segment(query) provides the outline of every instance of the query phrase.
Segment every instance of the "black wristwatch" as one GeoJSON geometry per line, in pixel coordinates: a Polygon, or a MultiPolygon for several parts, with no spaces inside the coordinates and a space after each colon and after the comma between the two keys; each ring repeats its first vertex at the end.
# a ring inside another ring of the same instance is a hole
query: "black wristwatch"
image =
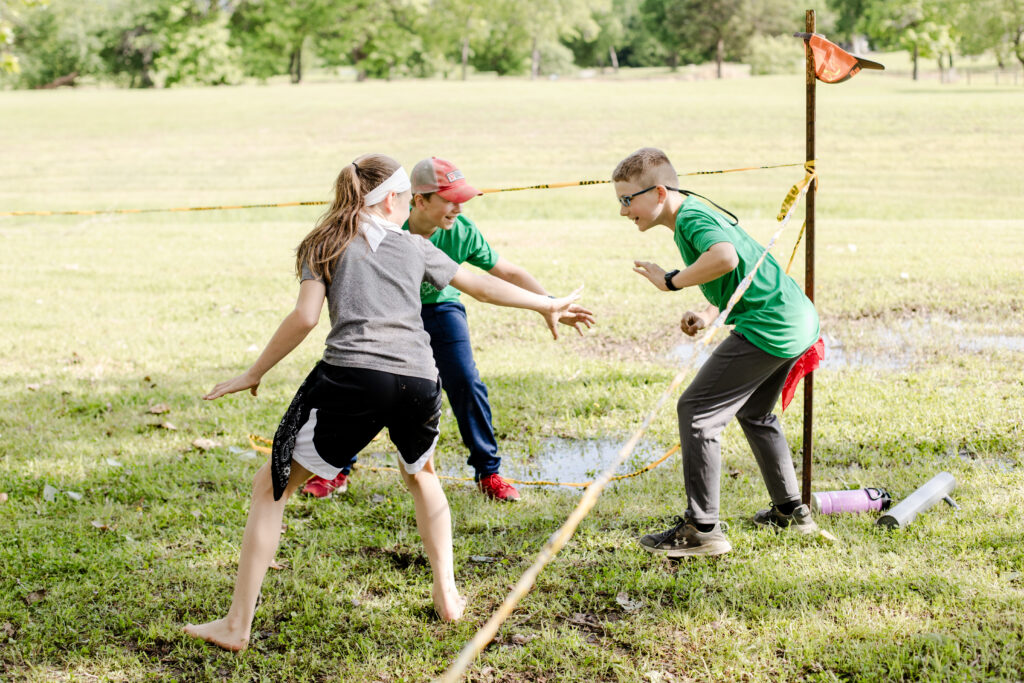
{"type": "Polygon", "coordinates": [[[666,286],[669,291],[678,291],[683,288],[674,286],[672,279],[681,271],[677,269],[665,273],[664,278],[666,286]]]}

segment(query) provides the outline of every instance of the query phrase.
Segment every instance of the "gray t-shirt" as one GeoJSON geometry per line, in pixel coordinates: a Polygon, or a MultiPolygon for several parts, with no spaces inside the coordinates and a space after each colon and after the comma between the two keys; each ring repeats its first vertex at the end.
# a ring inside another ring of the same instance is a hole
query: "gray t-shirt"
{"type": "MultiPolygon", "coordinates": [[[[332,329],[327,337],[323,360],[331,365],[364,368],[433,380],[438,376],[429,340],[421,319],[420,284],[426,282],[441,290],[450,283],[459,267],[453,260],[422,237],[396,229],[388,229],[374,251],[362,233],[349,243],[335,267],[332,280],[326,293],[332,329]]],[[[304,264],[301,280],[316,279],[304,264]]]]}

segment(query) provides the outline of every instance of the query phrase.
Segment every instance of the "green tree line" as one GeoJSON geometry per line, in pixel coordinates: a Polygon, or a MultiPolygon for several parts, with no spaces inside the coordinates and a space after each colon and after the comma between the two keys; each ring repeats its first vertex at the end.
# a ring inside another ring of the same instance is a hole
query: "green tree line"
{"type": "MultiPolygon", "coordinates": [[[[286,74],[298,84],[309,67],[352,67],[359,79],[438,76],[465,79],[471,70],[537,76],[570,72],[574,69],[715,62],[720,77],[724,61],[743,61],[759,74],[799,68],[800,45],[790,34],[802,27],[807,0],[0,0],[0,81],[9,87],[54,87],[84,78],[129,87],[230,84],[249,78],[263,79],[286,74]]],[[[816,1],[819,31],[842,43],[863,36],[877,49],[906,49],[914,58],[916,78],[918,58],[937,59],[940,68],[951,68],[955,56],[994,53],[1001,66],[1015,58],[1024,64],[1024,0],[826,0],[816,1]]]]}

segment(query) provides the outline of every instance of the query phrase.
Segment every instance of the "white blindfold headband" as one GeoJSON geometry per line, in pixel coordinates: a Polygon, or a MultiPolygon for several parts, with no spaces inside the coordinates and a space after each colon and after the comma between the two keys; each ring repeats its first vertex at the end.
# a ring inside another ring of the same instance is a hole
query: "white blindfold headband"
{"type": "Polygon", "coordinates": [[[392,175],[379,185],[365,195],[364,200],[365,206],[372,206],[381,203],[387,196],[391,192],[398,194],[411,188],[410,180],[404,169],[400,166],[392,175]]]}

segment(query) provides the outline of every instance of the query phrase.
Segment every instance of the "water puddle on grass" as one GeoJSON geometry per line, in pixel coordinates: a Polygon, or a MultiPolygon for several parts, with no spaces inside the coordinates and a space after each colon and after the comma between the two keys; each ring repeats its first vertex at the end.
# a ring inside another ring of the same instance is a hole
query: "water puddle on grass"
{"type": "Polygon", "coordinates": [[[987,334],[982,326],[944,315],[905,317],[889,323],[873,319],[867,319],[837,324],[839,338],[827,332],[823,336],[826,347],[826,357],[821,367],[826,370],[853,367],[867,367],[890,370],[903,370],[918,362],[927,354],[947,355],[952,347],[963,352],[983,354],[1002,351],[1024,352],[1024,335],[987,334]]]}
{"type": "Polygon", "coordinates": [[[681,366],[684,363],[689,362],[696,349],[697,355],[692,367],[696,369],[700,368],[710,357],[722,339],[728,336],[719,332],[719,339],[712,341],[708,346],[696,341],[688,339],[673,347],[669,353],[670,358],[681,366]]]}
{"type": "Polygon", "coordinates": [[[852,368],[870,368],[894,371],[906,369],[911,365],[914,357],[913,349],[893,343],[887,351],[869,351],[865,349],[860,349],[844,343],[830,334],[822,334],[825,350],[825,357],[820,365],[820,369],[825,371],[852,368]]]}
{"type": "MultiPolygon", "coordinates": [[[[906,370],[936,354],[947,355],[951,348],[967,353],[1024,352],[1024,335],[992,334],[981,326],[946,315],[910,316],[887,322],[872,318],[824,323],[822,336],[825,347],[825,358],[819,368],[824,371],[864,368],[891,371],[906,370]]],[[[690,360],[696,349],[694,368],[701,368],[724,337],[720,332],[719,339],[706,346],[694,340],[686,339],[672,348],[667,356],[679,366],[690,360]]]]}
{"type": "MultiPolygon", "coordinates": [[[[532,455],[504,456],[502,462],[503,473],[508,477],[525,481],[590,482],[616,459],[627,440],[599,439],[578,440],[559,438],[551,438],[543,441],[538,452],[532,455]]],[[[635,471],[663,455],[664,451],[647,442],[641,441],[623,465],[618,468],[617,474],[627,474],[635,471]]]]}
{"type": "Polygon", "coordinates": [[[964,350],[975,352],[984,352],[994,350],[1004,350],[1020,352],[1024,352],[1024,336],[996,335],[982,336],[967,337],[959,342],[959,347],[964,350]]]}
{"type": "Polygon", "coordinates": [[[956,449],[951,447],[943,455],[948,458],[957,458],[963,462],[974,467],[978,467],[991,469],[1006,473],[1013,472],[1017,469],[1018,465],[1017,461],[1011,458],[998,456],[984,457],[977,453],[965,448],[956,449]]]}
{"type": "MultiPolygon", "coordinates": [[[[626,440],[600,439],[579,440],[560,438],[550,438],[542,441],[537,452],[533,454],[518,454],[502,453],[501,473],[503,477],[523,481],[567,482],[582,483],[591,481],[616,459],[626,440]]],[[[628,474],[640,469],[663,455],[667,449],[642,440],[626,462],[616,470],[618,474],[628,474]]],[[[443,454],[438,467],[439,474],[454,477],[473,477],[472,469],[464,463],[464,451],[443,454]]],[[[393,450],[361,454],[359,460],[362,465],[371,467],[396,466],[397,458],[393,450]]],[[[662,466],[670,466],[672,458],[662,466]]]]}
{"type": "MultiPolygon", "coordinates": [[[[820,367],[824,370],[867,367],[888,370],[900,370],[909,367],[913,359],[914,354],[912,349],[908,351],[906,347],[900,347],[896,340],[888,340],[892,347],[888,352],[870,351],[866,349],[858,349],[841,341],[827,332],[823,337],[825,348],[825,359],[820,367]]],[[[699,369],[709,359],[719,342],[713,342],[707,346],[687,340],[672,348],[668,356],[680,366],[689,361],[696,345],[696,358],[692,368],[699,369]]]]}

